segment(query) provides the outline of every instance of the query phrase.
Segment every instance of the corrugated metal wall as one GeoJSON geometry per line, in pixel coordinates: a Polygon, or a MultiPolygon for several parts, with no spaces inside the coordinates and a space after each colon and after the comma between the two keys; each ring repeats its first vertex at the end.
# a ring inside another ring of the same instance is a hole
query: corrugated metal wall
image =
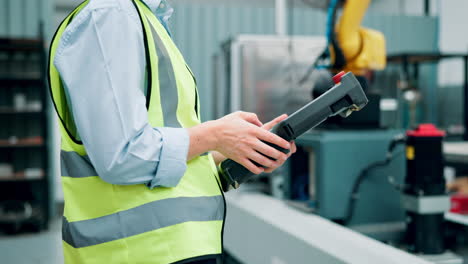
{"type": "Polygon", "coordinates": [[[33,38],[39,36],[39,23],[44,22],[44,29],[45,37],[49,37],[52,29],[50,27],[50,19],[52,12],[52,0],[0,0],[0,37],[12,37],[33,38]]]}
{"type": "MultiPolygon", "coordinates": [[[[264,7],[232,6],[224,4],[216,4],[204,5],[174,2],[175,12],[171,21],[173,37],[195,73],[198,79],[202,103],[202,115],[205,120],[212,118],[212,106],[211,102],[213,90],[212,79],[212,56],[218,49],[221,42],[238,34],[274,34],[274,9],[270,7],[264,7]]],[[[438,19],[433,17],[389,16],[381,16],[375,15],[366,17],[364,25],[381,31],[386,35],[388,52],[393,53],[403,51],[437,51],[438,30],[438,19]]],[[[324,12],[312,9],[295,9],[289,12],[291,23],[289,27],[290,32],[297,35],[324,35],[326,18],[324,12]]],[[[431,84],[435,75],[432,68],[421,72],[424,80],[431,84]]],[[[428,89],[430,95],[434,94],[435,88],[428,89]]],[[[435,116],[434,112],[429,114],[435,116]]]]}

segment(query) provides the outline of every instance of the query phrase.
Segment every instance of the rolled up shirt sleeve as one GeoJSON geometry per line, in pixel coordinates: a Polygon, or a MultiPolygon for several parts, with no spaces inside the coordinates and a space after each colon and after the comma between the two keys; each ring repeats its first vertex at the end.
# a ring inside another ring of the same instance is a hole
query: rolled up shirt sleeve
{"type": "Polygon", "coordinates": [[[56,54],[54,63],[61,76],[68,102],[81,140],[93,165],[101,178],[108,183],[120,185],[145,184],[151,188],[160,186],[167,187],[175,187],[185,173],[189,143],[188,131],[184,128],[153,127],[149,124],[144,91],[145,83],[145,59],[143,39],[141,26],[137,16],[128,14],[128,10],[122,7],[119,1],[110,0],[106,1],[99,1],[100,6],[88,6],[75,17],[62,36],[56,54]]]}
{"type": "Polygon", "coordinates": [[[149,183],[149,187],[153,188],[157,186],[176,186],[184,172],[185,174],[187,160],[189,136],[186,130],[177,128],[160,127],[158,129],[164,139],[160,158],[161,162],[158,163],[157,172],[158,177],[154,177],[152,181],[149,183]],[[170,175],[177,175],[181,177],[174,177],[170,175]]]}

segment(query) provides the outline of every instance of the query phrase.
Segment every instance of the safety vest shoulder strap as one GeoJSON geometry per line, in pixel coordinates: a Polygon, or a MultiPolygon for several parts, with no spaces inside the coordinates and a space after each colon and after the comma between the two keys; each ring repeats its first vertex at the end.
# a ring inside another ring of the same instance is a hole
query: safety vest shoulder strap
{"type": "MultiPolygon", "coordinates": [[[[48,74],[50,91],[54,107],[58,115],[60,123],[60,128],[66,135],[65,139],[62,137],[62,145],[69,151],[73,150],[85,154],[85,152],[71,112],[69,107],[61,78],[54,64],[55,55],[61,38],[67,26],[71,23],[73,19],[90,1],[86,0],[79,5],[62,21],[54,35],[50,46],[49,55],[48,74]]],[[[153,67],[157,62],[157,57],[153,56],[154,45],[151,45],[151,36],[148,36],[149,29],[148,31],[147,19],[142,15],[141,8],[143,7],[148,8],[144,3],[139,0],[134,0],[132,1],[137,9],[140,20],[143,26],[143,32],[145,49],[147,80],[146,79],[147,89],[147,98],[146,106],[149,107],[151,95],[151,92],[154,86],[153,84],[157,79],[152,73],[153,67]]]]}
{"type": "Polygon", "coordinates": [[[69,108],[66,98],[66,96],[60,76],[54,64],[55,55],[61,38],[66,28],[70,23],[75,15],[89,3],[89,0],[86,0],[77,7],[62,21],[54,35],[51,44],[49,52],[48,73],[48,81],[54,107],[57,113],[60,123],[60,128],[67,136],[66,142],[62,142],[67,148],[74,149],[81,153],[83,153],[82,143],[79,137],[73,118],[72,113],[68,110],[69,108]]]}

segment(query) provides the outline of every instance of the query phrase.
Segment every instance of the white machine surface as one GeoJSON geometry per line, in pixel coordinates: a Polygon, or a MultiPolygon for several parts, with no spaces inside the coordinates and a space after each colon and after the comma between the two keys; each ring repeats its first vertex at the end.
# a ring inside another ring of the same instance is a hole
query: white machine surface
{"type": "Polygon", "coordinates": [[[231,192],[226,194],[227,206],[227,217],[226,221],[224,245],[229,253],[243,263],[252,264],[301,264],[312,263],[331,264],[340,263],[373,264],[377,263],[382,264],[429,264],[430,262],[372,239],[320,217],[315,215],[305,213],[288,206],[285,202],[263,194],[238,191],[231,192]]]}
{"type": "Polygon", "coordinates": [[[444,154],[446,161],[456,163],[468,163],[468,142],[445,142],[443,146],[444,154]]]}
{"type": "Polygon", "coordinates": [[[468,217],[467,215],[463,215],[449,212],[446,212],[445,215],[445,219],[448,221],[459,224],[463,225],[468,226],[468,217]]]}

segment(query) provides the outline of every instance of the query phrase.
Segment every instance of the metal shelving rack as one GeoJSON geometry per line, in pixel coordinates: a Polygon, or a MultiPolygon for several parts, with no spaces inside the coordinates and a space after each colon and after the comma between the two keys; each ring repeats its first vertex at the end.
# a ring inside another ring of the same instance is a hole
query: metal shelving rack
{"type": "Polygon", "coordinates": [[[50,188],[48,136],[47,90],[46,71],[46,53],[43,39],[10,39],[0,38],[0,229],[12,233],[24,228],[36,231],[47,229],[51,212],[50,204],[50,188]]]}

